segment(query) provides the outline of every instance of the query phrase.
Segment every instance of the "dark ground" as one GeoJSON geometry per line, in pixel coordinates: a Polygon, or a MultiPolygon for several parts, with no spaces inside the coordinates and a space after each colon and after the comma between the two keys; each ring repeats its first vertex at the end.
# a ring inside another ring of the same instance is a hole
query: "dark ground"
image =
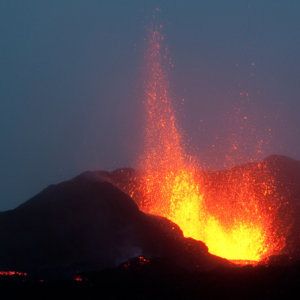
{"type": "Polygon", "coordinates": [[[7,292],[11,295],[19,293],[23,296],[28,295],[41,297],[48,296],[68,296],[68,299],[78,296],[85,298],[93,297],[100,299],[202,299],[297,299],[300,295],[300,262],[289,266],[270,266],[220,267],[210,272],[189,272],[160,259],[154,259],[145,263],[137,258],[115,268],[78,275],[81,281],[72,280],[50,281],[41,282],[28,276],[24,277],[1,277],[0,282],[0,288],[2,292],[7,292]]]}

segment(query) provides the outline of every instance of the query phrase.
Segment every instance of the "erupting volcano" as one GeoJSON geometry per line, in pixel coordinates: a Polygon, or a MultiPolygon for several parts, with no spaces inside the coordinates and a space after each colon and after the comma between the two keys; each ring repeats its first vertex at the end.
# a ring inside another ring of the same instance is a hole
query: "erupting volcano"
{"type": "Polygon", "coordinates": [[[186,154],[182,135],[176,119],[175,113],[170,94],[168,74],[171,65],[165,44],[161,26],[155,26],[150,31],[145,59],[147,68],[145,84],[145,94],[144,105],[146,109],[146,118],[144,151],[139,160],[139,166],[142,171],[137,184],[131,192],[131,196],[136,199],[143,211],[147,213],[163,216],[178,224],[185,236],[203,241],[208,247],[210,253],[234,261],[244,261],[258,262],[271,255],[279,254],[285,245],[285,232],[281,231],[277,215],[281,202],[276,197],[276,189],[270,172],[267,180],[260,181],[259,172],[268,173],[268,168],[260,164],[255,165],[258,172],[241,170],[237,168],[232,169],[229,176],[222,176],[222,172],[213,180],[208,180],[197,161],[186,154]]]}

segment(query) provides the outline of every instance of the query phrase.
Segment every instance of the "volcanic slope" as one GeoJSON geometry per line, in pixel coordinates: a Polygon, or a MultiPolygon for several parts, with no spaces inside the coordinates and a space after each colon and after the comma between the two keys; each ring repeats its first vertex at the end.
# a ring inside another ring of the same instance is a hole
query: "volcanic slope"
{"type": "Polygon", "coordinates": [[[209,254],[206,246],[202,242],[184,238],[178,226],[164,218],[145,214],[140,211],[136,203],[127,195],[109,182],[106,172],[86,172],[71,180],[50,186],[37,195],[15,209],[0,213],[0,270],[16,270],[25,271],[39,278],[71,278],[77,273],[114,267],[134,257],[142,256],[166,258],[175,264],[191,270],[210,270],[220,265],[230,264],[224,260],[209,254]]]}

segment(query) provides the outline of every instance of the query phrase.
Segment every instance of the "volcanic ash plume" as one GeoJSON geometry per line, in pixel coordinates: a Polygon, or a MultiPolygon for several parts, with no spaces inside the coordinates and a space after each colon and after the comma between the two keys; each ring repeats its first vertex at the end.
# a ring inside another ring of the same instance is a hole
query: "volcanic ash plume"
{"type": "Polygon", "coordinates": [[[143,172],[138,186],[133,194],[138,200],[143,211],[149,213],[166,217],[179,225],[185,236],[203,241],[208,247],[210,252],[219,256],[233,260],[245,260],[258,261],[267,256],[279,252],[284,246],[284,238],[278,237],[273,227],[276,210],[275,204],[270,203],[269,197],[272,179],[269,183],[259,184],[266,190],[261,193],[266,196],[263,200],[254,187],[256,181],[251,173],[234,174],[233,178],[217,179],[222,193],[213,193],[207,189],[215,184],[205,182],[204,175],[200,175],[199,166],[185,154],[182,137],[176,119],[169,92],[168,71],[171,67],[161,30],[162,26],[155,26],[149,32],[148,47],[145,55],[147,68],[144,105],[146,109],[146,118],[144,152],[140,158],[140,167],[143,172]]]}

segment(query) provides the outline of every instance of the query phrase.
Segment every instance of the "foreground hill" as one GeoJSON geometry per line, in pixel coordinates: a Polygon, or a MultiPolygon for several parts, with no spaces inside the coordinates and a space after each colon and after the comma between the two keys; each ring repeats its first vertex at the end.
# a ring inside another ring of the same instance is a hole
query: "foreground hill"
{"type": "Polygon", "coordinates": [[[195,269],[208,270],[213,269],[220,264],[228,264],[225,260],[213,256],[208,253],[207,248],[203,243],[184,238],[178,226],[163,218],[145,214],[140,211],[137,205],[132,199],[109,182],[104,181],[99,177],[96,181],[85,173],[72,180],[50,186],[34,197],[17,208],[0,214],[0,270],[15,270],[24,271],[38,277],[71,278],[78,272],[97,270],[114,267],[134,257],[140,256],[168,258],[175,264],[191,270],[195,269]]]}
{"type": "MultiPolygon", "coordinates": [[[[229,262],[208,253],[208,249],[202,242],[184,237],[178,226],[164,218],[146,214],[139,210],[138,199],[132,200],[127,194],[137,181],[139,173],[132,169],[121,169],[113,172],[100,171],[83,173],[71,180],[50,186],[26,202],[15,209],[0,213],[0,270],[14,270],[26,272],[37,278],[72,278],[79,273],[113,268],[133,258],[141,256],[166,260],[172,264],[189,271],[206,272],[218,269],[221,266],[232,266],[229,262]]],[[[284,225],[289,226],[286,238],[286,245],[283,251],[283,264],[300,261],[300,183],[300,162],[281,156],[272,156],[257,164],[247,164],[228,170],[204,173],[207,186],[210,185],[211,199],[217,198],[222,192],[221,181],[239,177],[241,173],[249,170],[255,174],[258,187],[271,172],[276,189],[276,199],[282,203],[278,216],[284,225]]]]}

